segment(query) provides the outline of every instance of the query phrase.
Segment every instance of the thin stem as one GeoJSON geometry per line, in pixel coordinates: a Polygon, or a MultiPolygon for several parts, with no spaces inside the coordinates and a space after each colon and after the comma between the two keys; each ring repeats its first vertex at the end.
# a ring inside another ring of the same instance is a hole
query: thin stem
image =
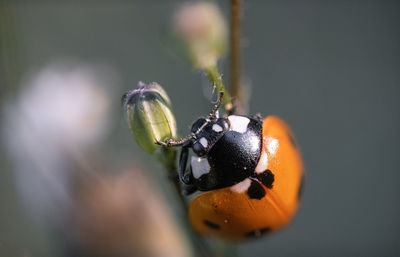
{"type": "Polygon", "coordinates": [[[215,87],[215,91],[218,93],[223,91],[223,94],[222,103],[226,111],[227,109],[228,111],[232,109],[232,103],[230,94],[227,90],[223,82],[221,74],[220,74],[216,65],[214,65],[208,67],[204,69],[209,80],[215,87]]]}
{"type": "Polygon", "coordinates": [[[243,108],[243,102],[241,88],[241,51],[240,47],[241,31],[241,0],[231,0],[231,6],[230,11],[231,11],[230,34],[230,55],[231,63],[230,67],[231,85],[231,90],[232,96],[234,100],[235,108],[234,112],[240,112],[243,108]]]}
{"type": "MultiPolygon", "coordinates": [[[[176,157],[177,152],[176,149],[169,147],[164,147],[162,152],[163,158],[162,162],[164,166],[168,173],[169,179],[173,188],[174,188],[175,192],[178,196],[180,205],[182,210],[186,213],[188,206],[187,202],[182,192],[182,188],[177,174],[176,157]]],[[[191,229],[191,225],[188,223],[188,219],[186,217],[183,219],[187,229],[186,230],[188,234],[192,244],[192,246],[195,251],[196,256],[206,257],[210,257],[214,256],[206,242],[191,229]]]]}

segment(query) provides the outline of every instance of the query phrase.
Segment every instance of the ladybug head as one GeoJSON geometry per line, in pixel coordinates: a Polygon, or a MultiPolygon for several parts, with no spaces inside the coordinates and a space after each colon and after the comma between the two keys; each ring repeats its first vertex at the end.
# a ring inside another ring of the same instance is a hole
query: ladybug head
{"type": "Polygon", "coordinates": [[[217,118],[211,119],[200,118],[193,124],[191,129],[193,146],[192,145],[193,152],[200,157],[205,155],[209,152],[212,147],[229,129],[229,120],[226,118],[217,118]]]}

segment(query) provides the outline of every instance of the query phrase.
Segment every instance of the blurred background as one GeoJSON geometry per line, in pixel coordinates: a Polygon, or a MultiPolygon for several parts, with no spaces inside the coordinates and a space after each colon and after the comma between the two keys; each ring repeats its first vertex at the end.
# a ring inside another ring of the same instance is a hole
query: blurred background
{"type": "MultiPolygon", "coordinates": [[[[85,252],[92,256],[179,256],[190,256],[191,252],[179,227],[177,205],[162,169],[152,158],[141,151],[133,139],[124,119],[119,97],[126,91],[135,88],[139,80],[146,82],[156,81],[164,87],[171,98],[180,133],[185,134],[195,119],[208,113],[210,108],[208,85],[204,74],[191,68],[171,50],[166,31],[173,11],[185,1],[62,1],[45,1],[0,0],[0,76],[1,130],[0,183],[0,256],[85,256],[85,252]]],[[[400,100],[400,3],[396,1],[336,1],[330,0],[272,1],[243,1],[243,74],[251,89],[250,112],[281,116],[292,126],[303,154],[307,175],[304,199],[297,216],[289,227],[271,236],[238,245],[238,256],[400,256],[400,100]]],[[[228,61],[227,57],[219,63],[225,81],[229,82],[228,61]]],[[[216,2],[228,18],[228,0],[216,2]]]]}

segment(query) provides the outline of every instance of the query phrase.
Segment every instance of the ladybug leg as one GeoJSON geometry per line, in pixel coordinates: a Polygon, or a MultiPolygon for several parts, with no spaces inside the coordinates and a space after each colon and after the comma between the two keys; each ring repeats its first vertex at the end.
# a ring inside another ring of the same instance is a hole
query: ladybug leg
{"type": "Polygon", "coordinates": [[[183,193],[184,195],[188,195],[192,194],[197,191],[197,187],[194,185],[184,185],[183,189],[183,193]]]}
{"type": "Polygon", "coordinates": [[[218,109],[215,113],[215,117],[217,120],[220,116],[219,111],[218,109]]]}
{"type": "Polygon", "coordinates": [[[208,116],[208,119],[211,120],[212,120],[219,117],[219,113],[218,110],[220,107],[222,103],[223,95],[224,95],[223,91],[220,91],[219,94],[219,96],[216,104],[208,116]]]}
{"type": "Polygon", "coordinates": [[[179,177],[182,182],[187,185],[191,185],[193,184],[192,181],[190,174],[185,174],[186,169],[187,165],[188,155],[189,155],[188,151],[192,144],[192,141],[189,140],[182,145],[182,148],[179,161],[179,177]]]}

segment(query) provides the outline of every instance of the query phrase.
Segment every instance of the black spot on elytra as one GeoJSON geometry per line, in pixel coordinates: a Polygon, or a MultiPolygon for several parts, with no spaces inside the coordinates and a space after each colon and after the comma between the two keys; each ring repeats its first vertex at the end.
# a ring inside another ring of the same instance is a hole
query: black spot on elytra
{"type": "Polygon", "coordinates": [[[252,231],[245,234],[245,237],[250,238],[257,238],[262,236],[266,234],[271,231],[271,228],[267,228],[269,227],[265,228],[264,228],[252,231]]]}
{"type": "Polygon", "coordinates": [[[298,146],[297,142],[293,134],[291,133],[289,133],[288,136],[291,143],[293,147],[297,148],[298,146]]]}
{"type": "Polygon", "coordinates": [[[305,182],[305,175],[303,174],[301,178],[300,187],[299,185],[298,194],[298,200],[301,200],[302,197],[304,192],[305,182]]]}
{"type": "Polygon", "coordinates": [[[248,188],[247,193],[251,200],[252,199],[258,199],[258,200],[262,199],[265,195],[266,194],[265,190],[259,182],[255,180],[252,180],[251,183],[250,187],[248,188]]]}
{"type": "Polygon", "coordinates": [[[273,185],[274,179],[274,174],[268,169],[263,172],[264,173],[258,174],[257,178],[261,181],[262,185],[263,183],[267,188],[271,189],[273,185]]]}
{"type": "Polygon", "coordinates": [[[217,230],[220,229],[220,226],[217,224],[208,220],[203,220],[203,223],[210,228],[217,230]]]}

